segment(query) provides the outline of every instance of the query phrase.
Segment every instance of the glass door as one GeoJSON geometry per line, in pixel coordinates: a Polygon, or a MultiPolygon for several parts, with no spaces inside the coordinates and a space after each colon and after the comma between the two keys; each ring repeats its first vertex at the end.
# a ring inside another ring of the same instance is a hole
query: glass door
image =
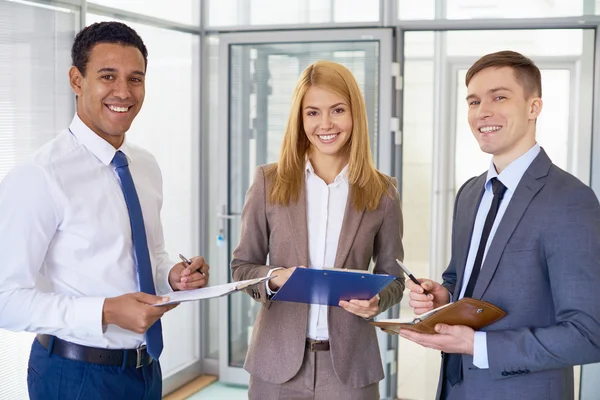
{"type": "MultiPolygon", "coordinates": [[[[219,92],[227,96],[229,106],[220,108],[219,123],[219,159],[222,163],[219,180],[224,183],[219,190],[220,213],[217,217],[220,245],[217,268],[220,282],[231,281],[229,267],[230,257],[238,242],[240,231],[240,214],[243,207],[246,192],[251,184],[256,166],[277,161],[293,92],[297,80],[304,68],[314,61],[325,59],[345,64],[357,78],[366,101],[370,135],[374,158],[383,172],[390,174],[392,152],[390,127],[392,91],[391,72],[392,30],[374,29],[370,30],[347,30],[268,33],[252,33],[219,35],[219,66],[220,72],[219,92]]],[[[260,305],[243,292],[219,300],[220,318],[219,369],[221,381],[236,384],[248,384],[248,375],[242,368],[251,336],[253,324],[260,305]]],[[[389,360],[392,364],[386,364],[389,374],[395,371],[396,352],[388,347],[387,339],[383,335],[380,343],[384,360],[389,360]]]]}

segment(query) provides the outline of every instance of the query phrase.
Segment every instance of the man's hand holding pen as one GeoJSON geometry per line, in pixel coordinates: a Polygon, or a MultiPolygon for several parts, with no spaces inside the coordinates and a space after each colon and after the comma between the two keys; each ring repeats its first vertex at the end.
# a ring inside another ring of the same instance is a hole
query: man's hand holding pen
{"type": "Polygon", "coordinates": [[[451,300],[448,291],[443,286],[436,282],[428,279],[419,279],[420,285],[418,285],[411,280],[406,280],[406,287],[410,290],[409,295],[410,300],[409,305],[413,308],[416,315],[419,315],[446,304],[451,300]]]}
{"type": "Polygon", "coordinates": [[[195,257],[188,259],[181,255],[179,256],[183,261],[173,266],[169,273],[169,283],[173,290],[186,290],[197,289],[206,286],[208,283],[210,267],[201,256],[195,257]]]}

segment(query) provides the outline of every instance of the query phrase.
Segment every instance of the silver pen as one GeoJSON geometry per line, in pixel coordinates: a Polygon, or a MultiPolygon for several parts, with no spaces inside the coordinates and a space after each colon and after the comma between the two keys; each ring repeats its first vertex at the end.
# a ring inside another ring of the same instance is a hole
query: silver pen
{"type": "MultiPolygon", "coordinates": [[[[180,259],[185,263],[188,265],[191,265],[192,263],[193,262],[181,254],[178,254],[180,259]]],[[[204,272],[200,269],[197,271],[203,276],[205,276],[204,272]]]]}
{"type": "MultiPolygon", "coordinates": [[[[407,268],[400,260],[396,259],[397,264],[401,267],[404,272],[409,278],[412,281],[419,286],[423,287],[421,285],[421,284],[410,272],[407,268]]],[[[429,295],[429,292],[423,288],[422,288],[425,295],[429,295]]]]}

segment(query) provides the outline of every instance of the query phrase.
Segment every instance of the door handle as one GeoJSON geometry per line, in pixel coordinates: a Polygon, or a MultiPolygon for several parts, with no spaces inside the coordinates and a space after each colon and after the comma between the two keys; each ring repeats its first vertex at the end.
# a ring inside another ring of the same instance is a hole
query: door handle
{"type": "Polygon", "coordinates": [[[221,208],[221,212],[217,214],[217,218],[220,220],[219,229],[217,236],[217,246],[220,247],[224,244],[228,234],[228,221],[239,219],[241,218],[241,213],[229,213],[227,205],[223,204],[221,208]]]}
{"type": "Polygon", "coordinates": [[[241,218],[241,213],[224,214],[220,213],[218,215],[217,213],[217,217],[221,219],[236,219],[241,218]]]}

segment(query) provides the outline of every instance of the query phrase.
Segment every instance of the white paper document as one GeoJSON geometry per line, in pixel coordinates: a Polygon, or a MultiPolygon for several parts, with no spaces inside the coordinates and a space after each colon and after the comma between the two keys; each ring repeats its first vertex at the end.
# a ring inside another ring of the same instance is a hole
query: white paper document
{"type": "Polygon", "coordinates": [[[247,288],[254,285],[262,283],[272,278],[273,277],[264,277],[229,283],[221,285],[206,287],[198,289],[181,291],[175,291],[164,294],[162,297],[169,297],[169,301],[153,305],[156,306],[160,306],[170,304],[214,298],[230,294],[247,288]]]}
{"type": "Polygon", "coordinates": [[[396,323],[409,323],[414,324],[422,321],[433,315],[439,311],[449,306],[454,303],[448,303],[446,304],[422,314],[421,315],[409,314],[396,319],[385,319],[377,320],[377,322],[396,323]]]}

